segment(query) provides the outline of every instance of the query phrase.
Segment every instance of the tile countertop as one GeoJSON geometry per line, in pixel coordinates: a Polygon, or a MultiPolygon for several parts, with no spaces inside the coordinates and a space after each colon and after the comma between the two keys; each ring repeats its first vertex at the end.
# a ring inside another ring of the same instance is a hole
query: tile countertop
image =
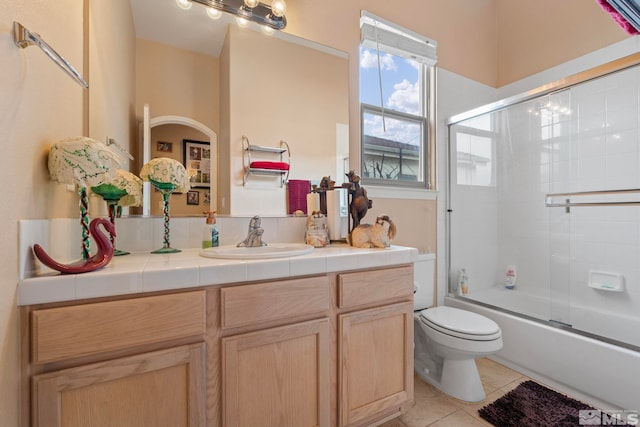
{"type": "Polygon", "coordinates": [[[130,255],[116,257],[103,269],[87,273],[71,275],[52,274],[23,279],[18,285],[18,305],[27,305],[120,295],[170,290],[212,285],[220,285],[300,276],[413,263],[419,252],[414,248],[395,246],[385,249],[361,249],[342,244],[333,244],[328,247],[315,249],[312,253],[299,256],[273,259],[239,260],[205,258],[198,255],[200,249],[186,249],[179,253],[167,254],[134,253],[130,255]]]}

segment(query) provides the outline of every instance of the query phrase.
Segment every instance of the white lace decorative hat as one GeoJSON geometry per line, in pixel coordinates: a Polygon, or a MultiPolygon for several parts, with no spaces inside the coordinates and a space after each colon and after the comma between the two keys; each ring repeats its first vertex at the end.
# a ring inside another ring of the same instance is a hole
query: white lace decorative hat
{"type": "Polygon", "coordinates": [[[185,167],[178,161],[174,159],[162,157],[152,159],[143,166],[140,172],[140,177],[145,181],[154,181],[160,183],[169,183],[174,185],[175,187],[174,191],[182,193],[189,191],[190,187],[189,177],[188,176],[185,167]]]}

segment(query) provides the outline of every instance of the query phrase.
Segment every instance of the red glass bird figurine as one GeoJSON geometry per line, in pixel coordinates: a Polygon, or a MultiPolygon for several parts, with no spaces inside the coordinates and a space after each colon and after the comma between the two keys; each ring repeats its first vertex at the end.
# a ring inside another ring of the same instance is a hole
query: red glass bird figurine
{"type": "Polygon", "coordinates": [[[91,234],[96,242],[98,248],[96,254],[87,259],[68,264],[62,264],[52,259],[39,244],[34,244],[33,250],[37,258],[45,265],[64,274],[73,274],[89,272],[99,269],[107,265],[112,259],[114,252],[114,248],[110,238],[111,235],[116,236],[115,228],[108,218],[97,218],[92,220],[89,226],[91,234]],[[108,235],[97,227],[102,224],[104,230],[110,234],[108,235]]]}

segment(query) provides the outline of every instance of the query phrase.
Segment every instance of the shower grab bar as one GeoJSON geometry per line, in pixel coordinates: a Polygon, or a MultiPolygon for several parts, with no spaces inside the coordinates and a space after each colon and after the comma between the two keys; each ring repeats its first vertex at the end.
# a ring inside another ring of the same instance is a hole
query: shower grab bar
{"type": "Polygon", "coordinates": [[[69,76],[80,85],[86,89],[90,86],[75,68],[48,44],[36,33],[30,31],[17,21],[14,21],[14,41],[15,45],[23,49],[32,45],[36,45],[69,76]]]}
{"type": "Polygon", "coordinates": [[[596,196],[605,196],[631,194],[636,194],[640,197],[640,189],[621,189],[619,190],[606,190],[590,191],[567,193],[557,193],[547,194],[545,197],[545,203],[546,207],[564,207],[597,206],[608,206],[613,205],[617,206],[632,205],[640,205],[640,200],[622,200],[600,201],[584,201],[572,202],[571,198],[575,197],[596,196]],[[566,199],[562,202],[554,202],[553,198],[561,198],[566,199]]]}

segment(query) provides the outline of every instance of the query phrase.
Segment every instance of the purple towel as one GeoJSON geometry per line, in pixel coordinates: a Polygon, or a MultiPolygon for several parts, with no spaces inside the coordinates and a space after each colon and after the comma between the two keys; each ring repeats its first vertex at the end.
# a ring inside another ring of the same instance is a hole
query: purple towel
{"type": "Polygon", "coordinates": [[[612,18],[629,34],[633,35],[640,34],[640,32],[632,25],[618,12],[605,0],[595,0],[605,11],[609,13],[612,18]]]}
{"type": "Polygon", "coordinates": [[[310,180],[288,180],[288,196],[289,202],[288,213],[291,214],[298,210],[302,211],[306,216],[307,212],[307,202],[306,197],[310,192],[310,180]]]}

